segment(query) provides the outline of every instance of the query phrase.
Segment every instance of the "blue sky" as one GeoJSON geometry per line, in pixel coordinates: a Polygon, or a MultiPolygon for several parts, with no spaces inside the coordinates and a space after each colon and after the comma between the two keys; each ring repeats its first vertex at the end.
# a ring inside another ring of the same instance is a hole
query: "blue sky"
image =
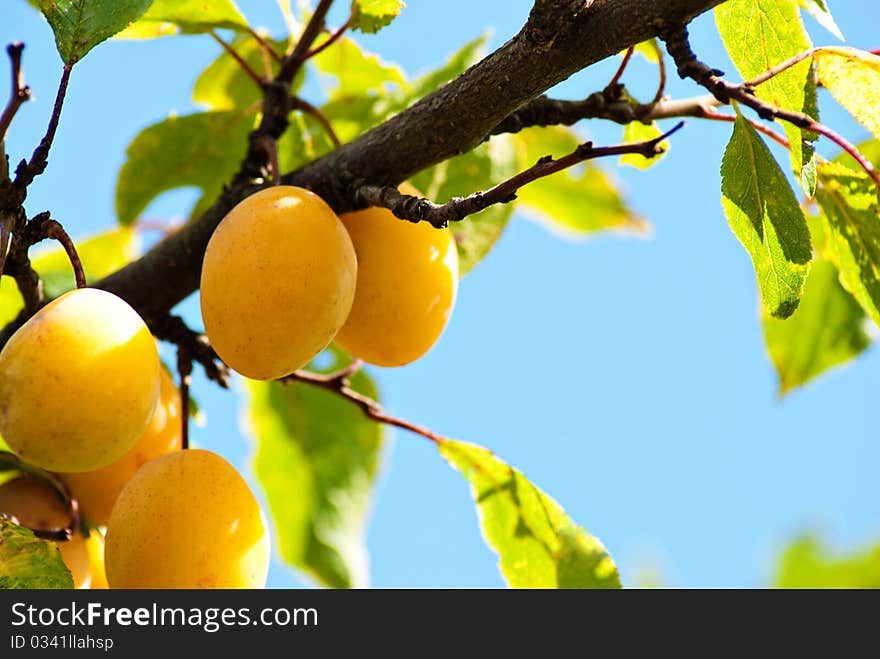
{"type": "MultiPolygon", "coordinates": [[[[759,325],[757,294],[750,259],[730,231],[720,208],[718,167],[730,126],[693,120],[674,139],[669,156],[646,172],[612,168],[633,207],[650,220],[654,229],[647,239],[606,235],[569,243],[517,213],[496,249],[462,283],[458,305],[443,339],[425,359],[403,369],[373,370],[388,409],[444,434],[485,445],[522,471],[606,543],[629,586],[651,573],[669,586],[757,586],[767,583],[785,542],[804,530],[819,530],[834,548],[845,552],[880,539],[880,442],[873,422],[880,361],[876,349],[780,401],[759,325]]],[[[217,45],[202,36],[144,42],[106,42],[77,65],[48,171],[31,189],[27,207],[31,214],[49,207],[75,237],[113,226],[113,188],[126,146],[141,128],[174,112],[193,112],[189,91],[198,72],[217,55],[217,45]]],[[[481,540],[467,486],[425,440],[405,433],[393,433],[368,532],[374,587],[500,587],[494,557],[481,540]]],[[[440,63],[456,47],[490,29],[493,48],[515,34],[532,5],[527,0],[445,1],[410,0],[401,18],[385,32],[360,39],[365,46],[415,73],[440,63]]],[[[13,159],[28,154],[44,131],[61,67],[48,27],[23,0],[5,0],[0,41],[26,40],[25,67],[36,98],[19,112],[6,146],[13,159]]],[[[194,390],[208,421],[193,431],[196,443],[227,455],[248,476],[251,447],[239,430],[237,397],[197,378],[194,390]]],[[[878,48],[868,0],[831,3],[851,46],[878,48]]],[[[695,52],[735,77],[709,14],[692,27],[695,52]]],[[[604,86],[618,60],[601,64],[562,83],[556,93],[574,99],[604,86]]],[[[274,2],[251,0],[238,3],[252,23],[280,32],[281,21],[274,2]]],[[[180,216],[194,196],[185,190],[165,195],[147,210],[151,217],[180,216]]],[[[857,141],[867,134],[822,96],[823,119],[857,141]]],[[[644,97],[653,93],[655,70],[637,60],[623,80],[644,97]]],[[[620,140],[620,128],[593,122],[584,128],[601,144],[620,140]]],[[[279,563],[270,572],[270,586],[308,585],[279,563]]],[[[675,79],[668,89],[675,96],[699,94],[699,89],[675,79]]],[[[816,44],[832,43],[834,38],[808,20],[816,44]]],[[[182,311],[198,325],[197,300],[184,302],[182,311]]],[[[9,87],[4,63],[0,89],[9,87]]]]}

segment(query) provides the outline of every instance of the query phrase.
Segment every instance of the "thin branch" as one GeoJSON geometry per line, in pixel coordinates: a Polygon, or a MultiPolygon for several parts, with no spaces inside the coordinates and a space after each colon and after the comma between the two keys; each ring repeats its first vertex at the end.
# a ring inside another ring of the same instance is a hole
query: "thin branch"
{"type": "Polygon", "coordinates": [[[689,44],[687,28],[681,24],[662,30],[661,36],[677,66],[680,77],[692,79],[712,92],[719,101],[726,103],[734,100],[756,111],[759,117],[766,120],[780,119],[806,131],[815,132],[828,138],[852,156],[874,182],[880,189],[880,174],[874,167],[858,150],[854,145],[831,129],[804,113],[791,111],[776,107],[757,98],[752,88],[744,84],[732,84],[722,78],[722,72],[712,68],[697,59],[689,44]]]}
{"type": "Polygon", "coordinates": [[[300,110],[310,115],[315,118],[325,131],[336,148],[341,147],[341,142],[327,117],[315,106],[301,98],[295,96],[290,98],[291,110],[300,110]]]}
{"type": "MultiPolygon", "coordinates": [[[[787,138],[781,135],[764,125],[751,119],[746,120],[759,132],[769,137],[785,148],[791,150],[791,145],[787,138]]],[[[732,115],[728,115],[719,113],[709,112],[703,118],[716,121],[731,123],[735,122],[736,117],[732,115]]]]}
{"type": "Polygon", "coordinates": [[[189,448],[190,395],[191,380],[193,361],[193,357],[186,344],[178,345],[177,356],[177,366],[180,382],[179,389],[181,408],[181,447],[184,451],[189,448]]]}
{"type": "Polygon", "coordinates": [[[16,170],[16,186],[26,189],[34,179],[44,171],[48,162],[48,157],[57,129],[73,65],[69,64],[64,66],[53,108],[46,133],[32,155],[30,161],[21,163],[16,170]]]}
{"type": "Polygon", "coordinates": [[[207,378],[215,382],[223,388],[228,388],[229,384],[230,371],[226,365],[217,355],[211,346],[206,336],[189,328],[179,316],[167,315],[151,323],[150,328],[152,332],[158,339],[177,345],[179,350],[185,350],[189,359],[201,365],[207,378]]]}
{"type": "Polygon", "coordinates": [[[667,81],[667,75],[664,55],[658,44],[656,39],[651,39],[650,42],[656,54],[658,63],[659,75],[658,87],[651,104],[656,104],[660,102],[664,94],[667,81]]]}
{"type": "Polygon", "coordinates": [[[227,43],[216,34],[216,31],[210,29],[209,34],[236,62],[239,66],[258,87],[262,89],[265,81],[259,74],[255,72],[248,62],[236,51],[234,47],[227,43]]]}
{"type": "Polygon", "coordinates": [[[277,80],[288,84],[293,80],[303,63],[315,40],[323,29],[326,17],[333,3],[333,0],[321,0],[316,8],[292,52],[284,58],[277,80]]]}
{"type": "Polygon", "coordinates": [[[311,58],[323,51],[337,41],[347,30],[351,26],[354,17],[350,15],[346,22],[334,32],[330,36],[328,39],[318,46],[311,49],[303,55],[303,61],[311,58]]]}
{"type": "Polygon", "coordinates": [[[439,205],[425,199],[401,193],[393,186],[364,185],[358,191],[364,205],[387,207],[396,217],[414,222],[425,221],[437,228],[444,228],[451,222],[455,222],[495,204],[514,201],[518,189],[531,182],[561,171],[590,159],[627,154],[639,154],[646,158],[652,158],[662,153],[663,149],[658,145],[684,126],[684,122],[679,122],[676,126],[662,135],[648,141],[604,147],[595,147],[590,141],[580,145],[571,153],[557,159],[547,156],[541,159],[533,166],[486,191],[475,193],[467,197],[455,197],[445,204],[439,205]]]}
{"type": "MultiPolygon", "coordinates": [[[[30,88],[24,83],[23,72],[21,66],[22,53],[25,46],[19,41],[8,45],[6,50],[11,62],[11,92],[9,100],[0,118],[0,143],[4,142],[8,127],[21,105],[31,98],[30,88]]],[[[7,164],[3,163],[5,172],[7,164]]]]}
{"type": "Polygon", "coordinates": [[[791,67],[808,58],[812,57],[819,48],[811,48],[796,55],[788,59],[765,71],[756,77],[742,84],[748,88],[753,88],[767,81],[791,67]]]}
{"type": "Polygon", "coordinates": [[[623,59],[617,70],[611,80],[606,87],[613,87],[617,85],[633,55],[635,46],[630,46],[626,51],[623,57],[623,59]]]}
{"type": "Polygon", "coordinates": [[[326,375],[300,370],[279,380],[284,384],[299,382],[319,387],[337,394],[352,403],[358,406],[367,417],[377,422],[407,430],[426,438],[437,444],[444,442],[445,438],[427,428],[387,414],[378,402],[358,392],[351,388],[349,377],[361,367],[361,362],[355,362],[348,367],[337,372],[326,375]]]}
{"type": "Polygon", "coordinates": [[[60,223],[55,220],[49,219],[42,222],[41,232],[48,238],[56,240],[60,243],[66,252],[74,273],[77,288],[85,288],[87,285],[82,264],[73,241],[60,223]]]}
{"type": "Polygon", "coordinates": [[[248,25],[247,31],[258,43],[264,53],[267,53],[275,62],[280,63],[282,62],[282,56],[278,53],[275,50],[267,40],[255,30],[248,25]]]}

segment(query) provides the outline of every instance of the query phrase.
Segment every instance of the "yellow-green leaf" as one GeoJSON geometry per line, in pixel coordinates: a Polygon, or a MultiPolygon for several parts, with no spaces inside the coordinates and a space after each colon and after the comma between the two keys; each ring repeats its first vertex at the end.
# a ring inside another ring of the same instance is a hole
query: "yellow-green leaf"
{"type": "Polygon", "coordinates": [[[576,525],[553,499],[536,487],[519,472],[497,458],[489,451],[477,445],[445,439],[439,446],[440,453],[469,482],[486,542],[499,557],[499,568],[508,585],[514,588],[620,588],[620,578],[614,562],[601,542],[582,527],[576,525]]]}
{"type": "Polygon", "coordinates": [[[880,218],[878,214],[877,191],[871,179],[861,171],[851,170],[841,164],[828,162],[819,166],[820,185],[817,190],[816,199],[827,218],[830,229],[828,252],[841,272],[841,284],[852,294],[875,323],[880,325],[880,218]]]}
{"type": "MultiPolygon", "coordinates": [[[[613,180],[596,165],[588,161],[582,165],[538,180],[521,188],[518,193],[517,207],[542,224],[568,238],[579,239],[598,231],[611,229],[639,233],[647,231],[648,223],[629,208],[613,180]]],[[[572,153],[581,140],[570,128],[557,126],[544,128],[530,128],[514,135],[519,169],[534,165],[540,158],[548,155],[559,157],[572,153]]]]}
{"type": "MultiPolygon", "coordinates": [[[[257,444],[254,465],[257,478],[266,495],[282,557],[288,563],[330,588],[366,587],[369,579],[368,559],[365,545],[366,523],[383,443],[382,425],[368,419],[359,408],[335,394],[307,384],[282,385],[276,382],[249,382],[247,386],[248,424],[257,444]]],[[[374,400],[377,395],[375,386],[362,370],[351,379],[353,388],[374,400]]],[[[341,356],[334,351],[337,361],[341,356]]]]}
{"type": "Polygon", "coordinates": [[[843,35],[840,29],[837,25],[831,13],[826,0],[799,0],[799,5],[804,9],[823,27],[830,32],[841,41],[845,40],[843,35]]]}
{"type": "Polygon", "coordinates": [[[72,64],[80,59],[95,46],[118,33],[144,13],[150,5],[150,0],[38,0],[38,5],[54,32],[58,52],[66,64],[72,64]]]}
{"type": "Polygon", "coordinates": [[[786,318],[794,312],[800,300],[812,256],[810,237],[805,217],[786,178],[761,138],[747,120],[738,115],[722,161],[722,206],[732,229],[752,258],[764,307],[773,317],[786,318]]]}
{"type": "Polygon", "coordinates": [[[880,544],[853,552],[847,555],[833,555],[818,538],[808,535],[792,543],[785,551],[780,562],[775,585],[781,588],[812,588],[816,589],[835,588],[880,588],[880,544]]]}
{"type": "Polygon", "coordinates": [[[197,113],[179,117],[174,116],[146,128],[133,139],[126,151],[127,158],[119,173],[116,186],[116,210],[119,222],[124,225],[134,222],[152,200],[162,192],[179,187],[194,186],[202,189],[204,197],[215,198],[237,170],[247,148],[247,137],[254,124],[257,108],[240,110],[197,113]]]}
{"type": "Polygon", "coordinates": [[[845,108],[876,137],[880,139],[880,56],[853,48],[839,47],[820,48],[815,52],[814,57],[818,79],[831,93],[838,102],[845,108]]]}
{"type": "Polygon", "coordinates": [[[61,556],[59,549],[55,543],[39,539],[28,529],[17,525],[6,517],[0,514],[0,590],[13,589],[73,589],[73,579],[61,556]]]}
{"type": "Polygon", "coordinates": [[[374,33],[391,23],[393,19],[397,17],[405,5],[403,0],[353,0],[351,5],[352,29],[359,30],[366,33],[374,33]]]}
{"type": "Polygon", "coordinates": [[[154,0],[147,12],[138,20],[116,37],[122,39],[146,39],[169,35],[202,33],[215,29],[228,29],[246,31],[248,27],[247,21],[233,0],[212,0],[208,3],[204,0],[154,0]]]}
{"type": "MultiPolygon", "coordinates": [[[[628,144],[648,141],[659,137],[663,133],[655,123],[645,124],[634,120],[625,126],[623,136],[622,142],[628,144]]],[[[621,156],[620,161],[621,165],[629,165],[641,170],[645,170],[660,161],[669,149],[670,144],[668,140],[665,140],[659,144],[664,153],[649,159],[637,154],[625,154],[621,156]]]]}
{"type": "Polygon", "coordinates": [[[797,310],[790,318],[783,320],[772,318],[765,311],[763,321],[765,340],[770,357],[779,377],[779,393],[784,394],[816,377],[829,369],[845,363],[862,352],[870,345],[871,339],[865,329],[867,318],[859,303],[839,284],[839,271],[832,262],[820,258],[813,262],[804,290],[804,294],[797,310]]]}
{"type": "MultiPolygon", "coordinates": [[[[749,80],[787,59],[810,48],[812,44],[804,28],[796,0],[729,0],[715,8],[716,23],[728,53],[742,78],[749,80]]],[[[817,116],[815,104],[815,84],[811,71],[811,62],[807,59],[791,67],[756,88],[758,97],[778,107],[817,116]]],[[[812,159],[812,147],[801,142],[814,140],[815,136],[783,121],[783,127],[791,145],[791,159],[793,170],[799,177],[803,167],[812,159]]]]}

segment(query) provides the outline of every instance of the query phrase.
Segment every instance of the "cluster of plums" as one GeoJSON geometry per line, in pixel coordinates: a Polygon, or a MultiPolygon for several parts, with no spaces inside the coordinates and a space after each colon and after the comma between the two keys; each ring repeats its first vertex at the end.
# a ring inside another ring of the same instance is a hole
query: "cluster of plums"
{"type": "MultiPolygon", "coordinates": [[[[269,560],[269,542],[264,516],[253,493],[236,469],[216,453],[199,449],[181,450],[182,414],[178,389],[160,361],[154,340],[142,319],[123,299],[100,289],[82,288],[64,294],[44,307],[15,333],[0,352],[0,434],[14,453],[30,464],[60,476],[89,526],[58,545],[78,587],[145,588],[252,588],[265,586],[269,560]]],[[[275,380],[306,365],[333,341],[355,357],[379,366],[400,366],[420,358],[436,343],[452,311],[458,287],[457,251],[450,232],[397,220],[389,211],[375,208],[337,216],[321,198],[301,187],[277,186],[259,191],[235,206],[217,227],[206,249],[201,278],[201,307],[206,333],[219,356],[242,375],[256,380],[275,380]]],[[[32,529],[62,529],[70,523],[70,509],[50,483],[24,474],[0,484],[0,511],[32,529]]]]}

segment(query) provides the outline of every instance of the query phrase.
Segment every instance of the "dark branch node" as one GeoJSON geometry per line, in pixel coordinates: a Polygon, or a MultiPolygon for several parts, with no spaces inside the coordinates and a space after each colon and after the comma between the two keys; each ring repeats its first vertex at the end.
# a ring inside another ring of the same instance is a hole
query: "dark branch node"
{"type": "Polygon", "coordinates": [[[169,314],[150,324],[151,332],[159,339],[177,345],[179,350],[184,350],[189,359],[201,364],[207,378],[228,389],[230,372],[226,365],[217,355],[205,335],[197,332],[188,327],[181,317],[169,314]]]}

